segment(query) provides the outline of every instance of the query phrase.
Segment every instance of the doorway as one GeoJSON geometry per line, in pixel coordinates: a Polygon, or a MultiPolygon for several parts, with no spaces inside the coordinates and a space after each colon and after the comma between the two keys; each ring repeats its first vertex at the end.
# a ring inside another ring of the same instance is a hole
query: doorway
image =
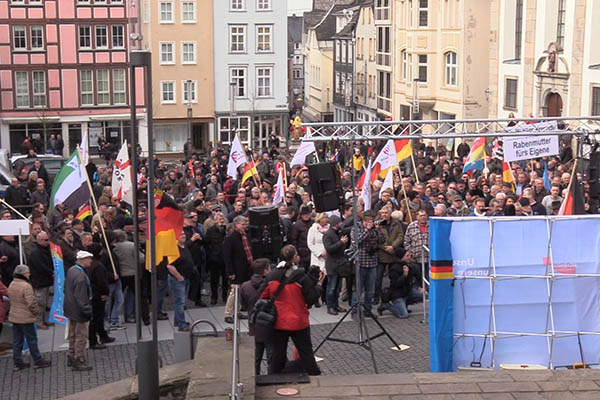
{"type": "Polygon", "coordinates": [[[549,93],[546,99],[546,103],[547,115],[549,117],[558,117],[562,116],[563,103],[560,94],[556,93],[549,93]]]}

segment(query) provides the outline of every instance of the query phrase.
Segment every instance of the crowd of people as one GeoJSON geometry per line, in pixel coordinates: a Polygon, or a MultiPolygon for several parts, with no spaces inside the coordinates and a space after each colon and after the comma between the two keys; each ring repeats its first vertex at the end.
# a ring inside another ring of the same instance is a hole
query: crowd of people
{"type": "MultiPolygon", "coordinates": [[[[174,326],[181,331],[190,330],[184,311],[187,299],[200,308],[225,304],[224,322],[233,323],[234,297],[230,285],[241,285],[241,318],[248,318],[257,300],[273,298],[279,314],[272,333],[252,325],[257,345],[257,375],[264,350],[268,354],[270,373],[285,369],[287,341],[291,338],[298,349],[300,365],[310,374],[319,374],[312,352],[307,308],[325,306],[333,316],[348,311],[341,305],[346,301],[354,317],[360,305],[369,319],[388,311],[398,318],[408,318],[410,305],[422,300],[421,261],[429,262],[422,246],[429,244],[428,218],[432,216],[520,216],[557,214],[570,181],[574,157],[569,142],[563,142],[560,154],[550,158],[511,163],[515,183],[503,181],[502,160],[488,155],[486,170],[467,175],[462,168],[471,148],[465,138],[453,151],[434,141],[413,140],[413,157],[393,170],[393,187],[382,190],[383,176],[371,183],[371,207],[365,211],[363,196],[355,184],[370,159],[375,159],[385,141],[347,143],[333,142],[317,144],[316,154],[306,159],[331,160],[339,164],[345,201],[336,212],[316,213],[309,172],[305,165],[289,168],[292,153],[274,143],[262,153],[245,148],[248,160],[254,160],[257,175],[242,182],[242,166],[237,177],[227,176],[228,149],[221,145],[202,155],[187,148],[185,160],[143,159],[133,179],[137,187],[139,232],[134,232],[132,209],[111,190],[112,159],[105,165],[88,164],[87,169],[99,210],[91,216],[76,218],[79,213],[60,204],[49,210],[48,184],[39,171],[22,171],[7,190],[5,202],[23,212],[31,221],[31,234],[23,240],[23,265],[19,261],[18,237],[0,237],[0,292],[11,304],[7,320],[13,324],[15,369],[27,368],[20,356],[24,338],[28,341],[35,367],[49,366],[35,349],[33,322],[42,330],[49,328],[48,311],[55,290],[50,242],[61,247],[66,275],[64,315],[69,319],[69,365],[76,370],[90,370],[85,357],[86,340],[92,350],[101,350],[114,340],[109,333],[136,322],[134,277],[138,272],[142,278],[141,320],[149,325],[149,272],[144,268],[149,170],[153,169],[156,185],[184,211],[183,232],[178,241],[180,256],[174,263],[162,262],[158,267],[158,320],[169,318],[162,305],[169,290],[174,300],[174,326]],[[281,263],[276,266],[252,254],[248,226],[248,210],[254,207],[272,205],[279,170],[286,164],[287,183],[281,203],[277,204],[282,240],[281,263]],[[287,285],[277,293],[282,282],[302,282],[298,285],[287,285]],[[141,248],[135,248],[134,237],[137,233],[141,248]],[[347,256],[349,248],[356,253],[353,259],[347,256]],[[357,205],[354,225],[354,196],[357,205]],[[311,267],[322,273],[310,274],[311,267]],[[357,277],[361,294],[356,290],[357,277]]],[[[587,173],[577,173],[575,178],[583,183],[586,213],[598,213],[598,204],[590,195],[587,173]]],[[[22,218],[9,207],[0,212],[0,219],[22,218]]],[[[0,322],[4,322],[6,304],[0,300],[0,322]]]]}

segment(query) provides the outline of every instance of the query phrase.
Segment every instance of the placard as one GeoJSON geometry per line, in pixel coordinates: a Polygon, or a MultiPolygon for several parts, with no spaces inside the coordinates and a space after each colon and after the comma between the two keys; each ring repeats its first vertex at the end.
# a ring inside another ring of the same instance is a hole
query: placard
{"type": "Polygon", "coordinates": [[[559,136],[553,136],[516,137],[509,137],[504,139],[504,158],[507,162],[531,159],[555,155],[559,153],[559,136]]]}

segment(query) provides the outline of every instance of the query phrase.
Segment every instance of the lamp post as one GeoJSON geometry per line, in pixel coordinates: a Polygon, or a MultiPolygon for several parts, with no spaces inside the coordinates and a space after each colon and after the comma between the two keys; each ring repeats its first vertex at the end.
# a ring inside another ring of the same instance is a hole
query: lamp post
{"type": "Polygon", "coordinates": [[[230,127],[230,142],[232,143],[233,139],[231,135],[231,132],[233,132],[233,137],[235,137],[236,132],[237,128],[234,123],[234,118],[236,117],[235,100],[237,93],[238,88],[237,85],[237,81],[233,80],[230,83],[230,124],[229,129],[230,127]]]}
{"type": "Polygon", "coordinates": [[[188,140],[192,139],[191,138],[192,128],[192,93],[193,95],[192,86],[192,82],[191,80],[187,80],[187,107],[188,129],[188,140]]]}

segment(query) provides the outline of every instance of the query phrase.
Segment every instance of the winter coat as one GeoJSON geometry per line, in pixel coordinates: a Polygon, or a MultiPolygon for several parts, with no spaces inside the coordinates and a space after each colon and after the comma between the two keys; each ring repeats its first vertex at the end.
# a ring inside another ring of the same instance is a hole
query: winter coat
{"type": "MultiPolygon", "coordinates": [[[[260,295],[259,289],[266,279],[263,275],[253,274],[250,280],[243,283],[240,289],[240,292],[242,308],[247,310],[251,313],[260,295]]],[[[264,343],[269,335],[269,330],[259,325],[255,325],[249,322],[249,333],[251,336],[255,336],[255,342],[260,343],[264,343]]]]}
{"type": "Polygon", "coordinates": [[[76,322],[87,322],[91,319],[92,311],[91,301],[92,299],[92,292],[91,283],[83,267],[75,266],[67,271],[66,275],[64,293],[64,315],[68,318],[76,322]]]}
{"type": "Polygon", "coordinates": [[[7,310],[6,305],[3,299],[3,295],[4,296],[8,297],[8,290],[6,286],[0,281],[0,324],[2,324],[5,320],[6,312],[7,310]]]}
{"type": "Polygon", "coordinates": [[[228,276],[235,275],[235,279],[230,282],[233,284],[241,284],[250,279],[252,272],[250,263],[249,263],[243,246],[242,237],[239,232],[234,230],[230,235],[225,238],[223,246],[223,253],[227,274],[228,276]]]}
{"type": "Polygon", "coordinates": [[[225,226],[220,227],[215,224],[206,231],[206,235],[205,239],[207,250],[207,259],[209,264],[216,264],[223,265],[224,263],[223,248],[226,235],[226,231],[225,226]]]}
{"type": "Polygon", "coordinates": [[[284,274],[288,282],[276,299],[275,304],[277,312],[277,317],[274,328],[278,330],[291,331],[298,331],[309,327],[309,312],[307,306],[311,306],[320,298],[322,289],[314,280],[303,272],[293,269],[293,267],[286,268],[277,268],[267,275],[266,279],[259,289],[261,299],[270,299],[278,289],[280,281],[284,274]]]}
{"type": "Polygon", "coordinates": [[[11,283],[12,279],[12,275],[15,268],[19,262],[19,255],[18,251],[16,247],[17,243],[9,242],[1,238],[0,239],[0,256],[7,256],[7,261],[3,263],[0,263],[0,273],[2,276],[2,282],[7,286],[11,283]]]}
{"type": "Polygon", "coordinates": [[[311,253],[310,262],[311,265],[319,266],[321,270],[325,269],[326,258],[321,257],[323,253],[326,253],[325,248],[323,244],[323,233],[319,232],[316,221],[309,229],[307,236],[307,244],[309,249],[311,253]]]}
{"type": "Polygon", "coordinates": [[[308,221],[305,221],[300,218],[293,225],[291,242],[297,250],[300,257],[301,262],[305,263],[309,263],[311,258],[311,253],[307,243],[308,232],[313,222],[312,219],[308,221]]]}
{"type": "Polygon", "coordinates": [[[95,301],[100,300],[101,296],[109,296],[108,273],[104,265],[99,261],[93,260],[90,268],[88,272],[92,288],[92,297],[95,301]]]}
{"type": "Polygon", "coordinates": [[[57,240],[57,244],[61,247],[63,258],[65,271],[72,267],[76,262],[76,252],[77,252],[76,248],[61,237],[57,240]]]}
{"type": "Polygon", "coordinates": [[[41,246],[36,243],[28,261],[31,274],[30,280],[33,287],[36,288],[43,288],[52,286],[54,283],[54,271],[50,248],[49,246],[41,246]]]}
{"type": "Polygon", "coordinates": [[[331,228],[323,235],[323,241],[324,247],[327,253],[327,257],[325,261],[325,268],[328,275],[341,275],[343,273],[347,273],[347,271],[340,271],[339,266],[343,264],[345,260],[344,252],[346,245],[339,239],[338,232],[331,228]]]}
{"type": "Polygon", "coordinates": [[[395,250],[403,244],[404,238],[404,232],[401,223],[393,219],[390,219],[390,223],[382,223],[382,228],[381,230],[384,235],[385,239],[384,243],[380,245],[380,249],[378,252],[378,261],[382,263],[389,264],[394,262],[395,258],[394,253],[390,254],[384,251],[382,247],[388,246],[392,246],[395,250]]]}
{"type": "Polygon", "coordinates": [[[403,273],[403,266],[407,264],[400,263],[396,263],[391,267],[389,271],[390,283],[390,299],[393,303],[393,301],[399,298],[403,298],[409,296],[413,287],[417,287],[418,285],[416,277],[414,275],[413,271],[409,266],[409,272],[406,277],[403,273]]]}
{"type": "Polygon", "coordinates": [[[19,276],[14,278],[8,289],[8,296],[11,302],[11,306],[9,314],[9,321],[13,323],[22,324],[28,324],[36,322],[38,307],[32,284],[23,277],[19,276]]]}
{"type": "MultiPolygon", "coordinates": [[[[129,241],[123,241],[115,244],[113,250],[113,254],[117,256],[119,260],[121,276],[134,276],[138,268],[135,264],[134,258],[135,256],[135,246],[133,242],[129,241]]],[[[139,263],[142,265],[144,265],[145,258],[143,253],[138,251],[139,263]]]]}

